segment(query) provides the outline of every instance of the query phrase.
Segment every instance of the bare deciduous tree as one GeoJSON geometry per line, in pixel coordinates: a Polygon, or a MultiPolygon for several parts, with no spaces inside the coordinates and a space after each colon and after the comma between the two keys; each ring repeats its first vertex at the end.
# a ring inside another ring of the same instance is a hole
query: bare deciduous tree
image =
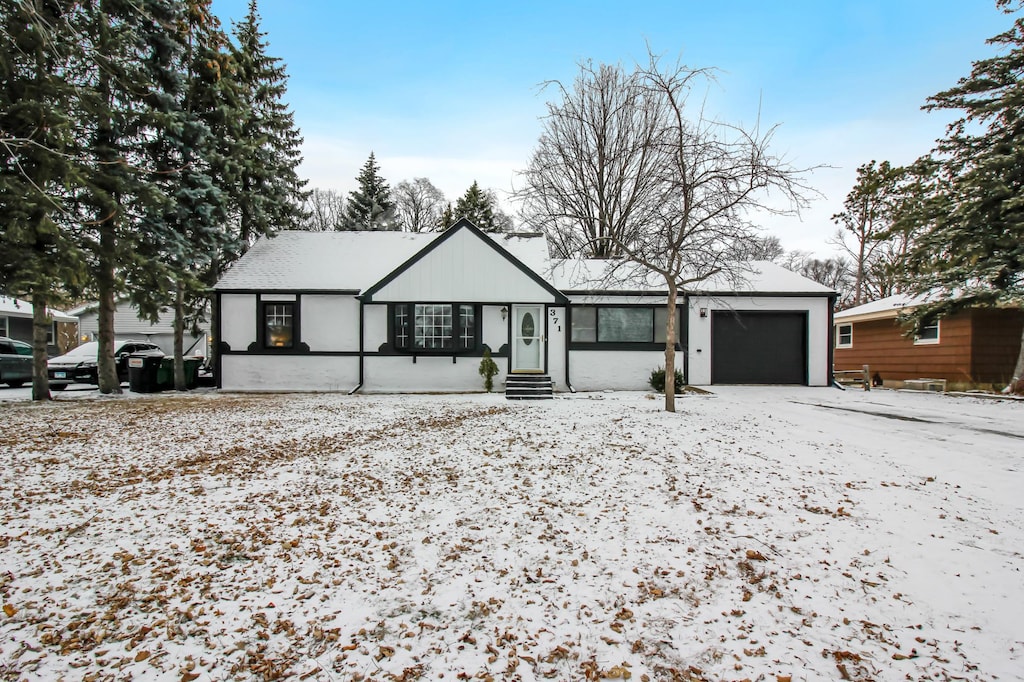
{"type": "Polygon", "coordinates": [[[655,55],[649,55],[649,62],[627,75],[614,68],[583,65],[573,93],[560,89],[565,101],[560,105],[549,105],[550,114],[527,176],[530,190],[525,199],[548,221],[542,223],[564,246],[585,245],[584,255],[624,255],[624,261],[662,278],[666,284],[665,411],[675,411],[675,380],[676,306],[680,296],[713,278],[735,286],[746,279],[749,265],[739,260],[757,246],[758,235],[752,220],[757,213],[792,214],[805,201],[801,173],[769,150],[775,128],[749,130],[712,119],[689,99],[696,85],[706,85],[713,75],[708,69],[691,69],[678,62],[664,67],[655,55]],[[609,168],[622,183],[606,183],[609,168]],[[619,221],[611,224],[600,216],[615,216],[619,221]],[[777,194],[785,200],[786,208],[778,208],[777,194]]]}
{"type": "Polygon", "coordinates": [[[815,258],[808,252],[797,250],[793,250],[786,253],[782,258],[780,263],[783,267],[830,288],[839,294],[838,304],[840,308],[850,307],[852,300],[853,282],[851,265],[847,259],[840,257],[824,259],[815,258]]]}
{"type": "Polygon", "coordinates": [[[660,190],[657,170],[663,152],[655,142],[664,120],[664,102],[644,86],[640,72],[627,73],[620,65],[595,65],[589,61],[580,64],[580,72],[571,87],[555,80],[544,85],[557,93],[558,101],[548,103],[542,133],[526,169],[521,175],[525,185],[514,194],[520,203],[523,220],[547,233],[555,255],[562,257],[580,256],[602,258],[621,255],[621,247],[639,227],[648,223],[656,208],[660,190]]]}
{"type": "Polygon", "coordinates": [[[755,236],[745,246],[737,256],[743,260],[752,260],[776,262],[785,255],[785,250],[777,236],[771,235],[755,236]]]}
{"type": "Polygon", "coordinates": [[[710,119],[701,106],[690,106],[689,101],[694,85],[707,82],[712,73],[706,69],[691,69],[678,62],[666,67],[651,53],[647,67],[637,70],[649,106],[661,114],[655,144],[661,164],[655,173],[661,195],[654,218],[621,246],[629,259],[664,278],[668,289],[665,359],[665,410],[675,412],[674,385],[676,326],[676,308],[679,292],[714,277],[737,284],[745,280],[748,266],[739,259],[757,237],[752,215],[791,213],[804,203],[805,187],[800,180],[801,173],[769,150],[776,127],[762,131],[756,126],[751,130],[710,119]],[[774,197],[781,196],[790,208],[779,208],[774,197]]]}
{"type": "Polygon", "coordinates": [[[446,202],[444,194],[425,177],[418,177],[411,182],[407,181],[398,182],[394,190],[394,197],[398,214],[403,230],[409,232],[426,232],[438,230],[446,202]]]}
{"type": "Polygon", "coordinates": [[[343,221],[345,202],[344,195],[335,190],[314,188],[304,203],[303,210],[309,217],[306,222],[306,229],[310,231],[337,231],[343,229],[343,221]]]}

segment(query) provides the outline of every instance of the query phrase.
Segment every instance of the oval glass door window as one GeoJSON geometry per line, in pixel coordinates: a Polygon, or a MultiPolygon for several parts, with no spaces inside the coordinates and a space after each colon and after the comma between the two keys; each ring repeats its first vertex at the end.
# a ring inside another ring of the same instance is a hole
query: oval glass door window
{"type": "Polygon", "coordinates": [[[534,319],[530,312],[526,312],[523,316],[521,326],[521,334],[523,342],[527,345],[531,344],[535,334],[536,327],[534,319]]]}

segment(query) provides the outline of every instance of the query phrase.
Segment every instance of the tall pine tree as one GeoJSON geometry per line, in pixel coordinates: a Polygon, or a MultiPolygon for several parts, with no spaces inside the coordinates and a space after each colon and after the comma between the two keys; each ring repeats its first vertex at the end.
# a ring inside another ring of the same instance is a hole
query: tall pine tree
{"type": "Polygon", "coordinates": [[[398,230],[401,226],[396,214],[396,208],[390,193],[390,187],[380,173],[380,168],[372,151],[357,177],[358,189],[351,192],[347,203],[343,224],[345,230],[382,231],[398,230]]]}
{"type": "Polygon", "coordinates": [[[230,75],[227,40],[210,8],[210,0],[185,0],[183,18],[174,26],[181,49],[177,62],[182,87],[165,92],[176,97],[177,106],[165,116],[163,124],[154,131],[147,146],[162,199],[146,213],[144,220],[151,232],[162,237],[147,244],[153,266],[129,281],[131,297],[142,315],[155,322],[164,307],[173,310],[174,347],[174,382],[177,390],[186,389],[183,340],[186,327],[197,334],[198,324],[206,318],[208,276],[219,255],[233,244],[233,235],[227,230],[226,193],[222,187],[231,170],[223,140],[216,137],[230,132],[227,122],[238,110],[230,75]]]}
{"type": "Polygon", "coordinates": [[[238,164],[234,174],[230,198],[237,229],[237,251],[227,253],[221,268],[243,253],[257,236],[273,234],[281,229],[301,229],[306,219],[303,205],[310,193],[304,189],[306,181],[299,178],[297,170],[302,160],[300,148],[302,140],[293,115],[284,101],[287,88],[287,75],[280,58],[269,56],[256,0],[250,0],[247,17],[233,29],[237,43],[233,50],[235,73],[241,99],[234,157],[238,164]]]}
{"type": "Polygon", "coordinates": [[[46,363],[47,353],[48,307],[66,293],[76,293],[84,285],[85,261],[71,233],[67,189],[77,178],[76,150],[70,113],[77,110],[77,90],[61,75],[71,70],[82,57],[73,29],[76,22],[76,3],[67,1],[22,0],[0,14],[0,199],[0,290],[32,301],[34,313],[33,352],[33,400],[49,399],[46,363]]]}
{"type": "MultiPolygon", "coordinates": [[[[493,193],[481,189],[475,180],[463,196],[456,203],[454,210],[454,221],[465,218],[485,232],[500,232],[507,231],[511,225],[507,216],[499,210],[493,193]]],[[[448,223],[444,228],[451,227],[448,223]]]]}
{"type": "MultiPolygon", "coordinates": [[[[911,290],[931,294],[935,301],[914,311],[916,324],[974,306],[1024,307],[1024,118],[1024,17],[1018,17],[1010,29],[987,41],[1001,49],[997,56],[975,62],[970,75],[961,79],[956,86],[930,97],[925,109],[960,110],[964,114],[950,128],[936,150],[938,180],[932,185],[936,190],[921,213],[924,222],[908,258],[911,290]]],[[[1024,393],[1024,338],[1023,334],[1012,389],[1024,393]]]]}
{"type": "Polygon", "coordinates": [[[81,75],[83,96],[79,118],[81,139],[85,140],[86,186],[78,199],[83,221],[83,248],[88,251],[92,280],[98,298],[99,388],[102,393],[121,393],[115,362],[113,317],[117,298],[125,292],[127,280],[143,280],[155,264],[154,245],[165,243],[168,235],[158,226],[142,218],[165,201],[147,148],[157,130],[179,123],[177,91],[181,85],[181,74],[175,69],[182,46],[172,28],[181,18],[178,5],[172,0],[86,0],[81,3],[83,21],[79,37],[89,56],[81,75]]]}

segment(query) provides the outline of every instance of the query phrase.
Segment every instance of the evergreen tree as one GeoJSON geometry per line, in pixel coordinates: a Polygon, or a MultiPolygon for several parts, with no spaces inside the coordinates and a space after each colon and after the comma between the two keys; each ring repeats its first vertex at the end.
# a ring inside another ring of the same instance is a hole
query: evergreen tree
{"type": "MultiPolygon", "coordinates": [[[[961,79],[956,86],[930,97],[925,108],[961,110],[964,115],[951,126],[936,150],[937,166],[933,193],[919,214],[922,226],[909,256],[910,285],[915,292],[931,294],[935,301],[915,310],[914,321],[917,328],[930,319],[974,306],[1024,306],[1024,178],[1024,17],[1018,17],[1010,29],[988,41],[1002,50],[997,56],[975,62],[970,75],[961,79]]],[[[1023,337],[1015,374],[1016,391],[1024,391],[1024,341],[1023,337]]]]}
{"type": "Polygon", "coordinates": [[[441,214],[437,224],[437,228],[439,231],[443,231],[454,225],[457,220],[451,203],[448,202],[441,214]]]}
{"type": "Polygon", "coordinates": [[[307,217],[302,207],[309,194],[304,188],[306,181],[299,178],[297,170],[302,160],[300,148],[302,139],[284,99],[287,88],[287,74],[279,58],[267,55],[266,34],[260,30],[260,19],[256,0],[250,0],[247,17],[233,29],[237,42],[233,54],[241,107],[237,115],[238,131],[233,137],[236,145],[231,154],[238,164],[234,172],[230,198],[237,227],[237,250],[227,253],[220,265],[221,269],[243,253],[257,236],[272,234],[279,229],[301,229],[307,217]]]}
{"type": "Polygon", "coordinates": [[[184,328],[198,334],[198,324],[206,318],[208,277],[219,254],[231,247],[233,236],[226,227],[226,194],[214,179],[226,177],[230,170],[223,143],[214,137],[214,132],[228,133],[227,121],[236,109],[228,73],[227,39],[210,10],[210,0],[185,0],[183,18],[176,24],[177,36],[182,48],[178,61],[183,87],[165,92],[176,97],[178,106],[168,114],[149,142],[156,182],[162,193],[161,201],[144,216],[149,229],[162,237],[148,244],[153,265],[129,281],[132,301],[144,317],[156,322],[162,307],[173,309],[175,389],[186,389],[183,355],[184,328]]]}
{"type": "Polygon", "coordinates": [[[380,168],[372,151],[357,177],[358,189],[350,192],[343,223],[345,230],[362,230],[385,231],[398,230],[401,226],[396,214],[396,209],[390,193],[390,188],[379,172],[380,168]]]}
{"type": "Polygon", "coordinates": [[[832,216],[832,220],[839,226],[833,242],[849,255],[854,265],[854,282],[853,305],[858,305],[868,300],[872,273],[876,267],[879,251],[883,250],[886,235],[892,224],[893,202],[896,185],[901,169],[892,167],[888,161],[877,162],[873,160],[857,168],[857,182],[844,201],[842,212],[832,216]],[[848,234],[852,237],[853,244],[849,245],[846,240],[848,234]]]}
{"type": "Polygon", "coordinates": [[[493,193],[481,190],[478,184],[475,180],[463,196],[456,203],[454,211],[457,220],[465,217],[484,232],[501,232],[507,230],[509,226],[507,217],[499,209],[493,193]]]}
{"type": "Polygon", "coordinates": [[[78,36],[90,58],[81,73],[82,91],[79,134],[85,142],[86,185],[77,203],[83,213],[82,247],[88,251],[93,284],[98,297],[99,389],[104,393],[121,392],[113,355],[114,339],[113,317],[116,297],[125,291],[126,280],[144,280],[156,264],[154,249],[169,237],[159,225],[141,218],[164,202],[163,190],[155,180],[149,150],[155,132],[179,122],[176,94],[181,85],[181,74],[175,69],[182,46],[173,32],[167,30],[181,19],[178,5],[171,0],[87,0],[81,3],[83,22],[78,36]]]}
{"type": "Polygon", "coordinates": [[[77,180],[75,139],[69,113],[77,110],[77,89],[59,74],[68,72],[82,56],[72,29],[76,21],[76,2],[23,0],[0,13],[0,142],[4,151],[0,156],[0,220],[0,290],[32,301],[34,312],[33,353],[33,400],[48,400],[46,333],[50,325],[46,309],[66,293],[82,288],[86,264],[69,228],[69,213],[66,188],[77,180]]]}

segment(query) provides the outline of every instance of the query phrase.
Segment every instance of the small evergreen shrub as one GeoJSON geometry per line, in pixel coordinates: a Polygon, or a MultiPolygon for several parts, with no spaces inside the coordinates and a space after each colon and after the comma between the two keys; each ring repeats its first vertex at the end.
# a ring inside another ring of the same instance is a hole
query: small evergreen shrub
{"type": "MultiPolygon", "coordinates": [[[[651,388],[660,393],[664,393],[665,389],[665,368],[658,368],[653,370],[649,379],[649,384],[651,388]]],[[[674,370],[676,394],[683,386],[683,377],[680,369],[674,370]]]]}
{"type": "Polygon", "coordinates": [[[487,392],[491,392],[493,388],[493,377],[499,372],[499,368],[493,360],[489,349],[485,349],[479,368],[479,373],[484,379],[484,386],[487,392]]]}

